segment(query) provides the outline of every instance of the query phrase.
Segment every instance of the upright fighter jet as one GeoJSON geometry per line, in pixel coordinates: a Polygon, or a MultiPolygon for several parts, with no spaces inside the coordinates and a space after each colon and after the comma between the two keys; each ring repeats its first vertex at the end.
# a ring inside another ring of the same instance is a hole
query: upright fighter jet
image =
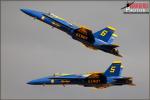
{"type": "Polygon", "coordinates": [[[98,72],[83,74],[78,74],[80,75],[74,74],[53,74],[53,75],[41,78],[29,81],[27,84],[34,85],[64,85],[62,86],[69,85],[80,85],[86,87],[92,87],[100,89],[102,88],[106,88],[111,86],[115,86],[130,85],[134,85],[132,79],[132,77],[127,77],[121,76],[123,66],[122,66],[120,61],[114,61],[106,71],[102,73],[98,72]]]}
{"type": "Polygon", "coordinates": [[[115,49],[120,46],[112,43],[117,36],[118,35],[113,32],[116,30],[116,29],[111,26],[108,26],[103,29],[93,33],[92,30],[89,29],[81,26],[74,25],[68,22],[62,18],[61,18],[57,16],[52,13],[46,13],[38,11],[27,9],[21,9],[21,11],[28,15],[45,23],[46,23],[51,26],[61,30],[65,32],[69,35],[74,39],[81,42],[82,43],[87,47],[96,50],[101,50],[108,53],[121,57],[122,57],[119,53],[118,49],[115,49]]]}

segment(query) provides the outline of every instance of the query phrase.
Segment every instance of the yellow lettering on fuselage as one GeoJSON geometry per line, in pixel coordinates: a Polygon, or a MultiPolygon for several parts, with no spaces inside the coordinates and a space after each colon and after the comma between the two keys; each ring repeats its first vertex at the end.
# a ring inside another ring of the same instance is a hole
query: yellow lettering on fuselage
{"type": "Polygon", "coordinates": [[[76,33],[76,36],[82,39],[87,40],[88,37],[83,35],[79,33],[76,33]]]}
{"type": "Polygon", "coordinates": [[[52,22],[53,25],[57,27],[60,27],[61,25],[55,22],[52,22]]]}
{"type": "Polygon", "coordinates": [[[61,83],[70,83],[70,81],[68,80],[61,80],[61,83]]]}
{"type": "Polygon", "coordinates": [[[100,83],[100,80],[98,79],[94,79],[96,80],[88,80],[88,83],[91,84],[95,84],[100,83]]]}

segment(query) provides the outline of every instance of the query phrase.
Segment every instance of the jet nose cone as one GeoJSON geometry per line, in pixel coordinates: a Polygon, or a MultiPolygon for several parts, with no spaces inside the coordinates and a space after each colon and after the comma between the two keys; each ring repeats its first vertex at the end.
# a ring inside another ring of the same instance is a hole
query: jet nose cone
{"type": "Polygon", "coordinates": [[[28,12],[28,10],[26,9],[20,9],[21,11],[27,14],[28,12]]]}
{"type": "Polygon", "coordinates": [[[32,82],[30,81],[25,84],[29,84],[32,85],[32,82]]]}
{"type": "Polygon", "coordinates": [[[26,83],[30,85],[34,85],[38,82],[33,81],[29,81],[29,82],[26,83]]]}
{"type": "Polygon", "coordinates": [[[27,83],[27,84],[32,85],[36,85],[49,84],[50,82],[48,78],[46,77],[47,78],[43,78],[32,80],[28,82],[27,83]]]}
{"type": "Polygon", "coordinates": [[[41,12],[29,9],[20,9],[22,12],[26,14],[35,18],[36,18],[40,19],[43,15],[43,13],[41,12]]]}
{"type": "Polygon", "coordinates": [[[22,12],[28,15],[33,16],[34,15],[36,11],[29,9],[20,9],[22,12]]]}
{"type": "Polygon", "coordinates": [[[32,85],[39,85],[43,83],[43,81],[39,79],[35,79],[37,80],[32,80],[28,82],[27,83],[27,84],[32,85]]]}
{"type": "Polygon", "coordinates": [[[25,9],[19,9],[23,12],[24,12],[25,9]]]}

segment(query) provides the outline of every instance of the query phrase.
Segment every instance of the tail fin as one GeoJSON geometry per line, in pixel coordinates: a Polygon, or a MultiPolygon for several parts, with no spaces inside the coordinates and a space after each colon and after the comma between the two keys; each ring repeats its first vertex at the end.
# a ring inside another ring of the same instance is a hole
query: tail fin
{"type": "Polygon", "coordinates": [[[114,34],[114,32],[116,29],[111,26],[107,26],[107,27],[101,30],[94,33],[94,37],[99,39],[105,42],[112,44],[112,43],[115,38],[116,36],[117,38],[117,34],[114,34]]]}
{"type": "Polygon", "coordinates": [[[110,66],[104,73],[104,75],[108,77],[113,76],[120,76],[122,71],[123,66],[121,65],[121,61],[114,61],[110,66]]]}

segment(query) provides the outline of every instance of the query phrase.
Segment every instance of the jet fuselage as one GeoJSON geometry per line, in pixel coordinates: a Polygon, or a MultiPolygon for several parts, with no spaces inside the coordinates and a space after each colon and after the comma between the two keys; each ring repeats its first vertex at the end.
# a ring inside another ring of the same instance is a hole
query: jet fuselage
{"type": "Polygon", "coordinates": [[[116,46],[110,46],[112,45],[108,43],[110,42],[105,42],[97,38],[95,38],[91,30],[88,29],[84,27],[79,27],[68,22],[64,20],[64,19],[57,16],[51,13],[48,14],[41,12],[28,9],[21,9],[21,11],[30,16],[34,18],[35,19],[37,19],[51,26],[61,30],[65,32],[69,35],[74,39],[81,42],[82,43],[87,47],[95,50],[99,50],[98,49],[108,53],[110,53],[114,55],[118,56],[122,57],[121,56],[118,51],[115,47],[119,47],[115,45],[116,46]]]}

